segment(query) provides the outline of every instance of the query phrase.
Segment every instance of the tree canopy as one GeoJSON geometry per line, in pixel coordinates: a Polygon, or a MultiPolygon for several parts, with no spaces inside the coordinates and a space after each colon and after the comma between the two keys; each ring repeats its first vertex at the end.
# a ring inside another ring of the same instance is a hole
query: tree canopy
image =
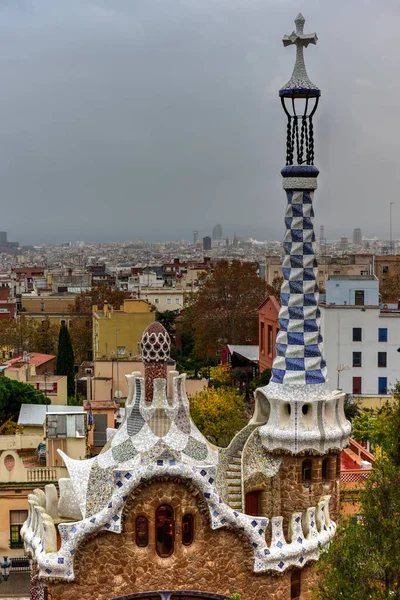
{"type": "Polygon", "coordinates": [[[185,308],[182,314],[182,324],[183,332],[188,330],[192,332],[194,341],[194,355],[199,356],[208,356],[215,353],[227,343],[236,344],[258,344],[258,320],[257,309],[265,297],[265,282],[259,278],[253,265],[235,260],[230,263],[223,259],[216,266],[213,272],[204,277],[197,292],[188,295],[185,308]]]}
{"type": "Polygon", "coordinates": [[[56,374],[67,376],[67,382],[68,396],[73,396],[75,392],[74,354],[70,335],[68,329],[64,323],[60,326],[57,357],[56,370],[56,374]]]}
{"type": "Polygon", "coordinates": [[[10,351],[18,351],[37,352],[47,354],[55,354],[57,348],[58,330],[58,326],[50,322],[49,318],[45,316],[41,323],[30,317],[22,314],[16,319],[10,319],[0,320],[0,334],[1,346],[10,349],[10,351]]]}
{"type": "Polygon", "coordinates": [[[193,420],[199,429],[208,440],[214,444],[223,447],[227,446],[236,433],[246,425],[248,421],[246,414],[246,410],[244,396],[238,394],[234,388],[226,387],[211,388],[203,390],[190,398],[190,409],[193,420]]]}
{"type": "Polygon", "coordinates": [[[337,534],[327,552],[323,554],[318,564],[320,578],[314,593],[315,600],[400,600],[400,546],[398,542],[400,526],[400,388],[397,384],[395,392],[396,404],[386,408],[373,418],[366,419],[362,414],[353,421],[356,436],[362,433],[379,444],[381,451],[365,484],[365,488],[360,495],[361,503],[359,513],[356,518],[342,523],[337,534]]]}
{"type": "MultiPolygon", "coordinates": [[[[18,420],[21,404],[46,404],[46,396],[32,386],[28,384],[11,379],[3,376],[4,377],[0,377],[0,422],[4,423],[9,420],[15,422],[18,420]]],[[[49,399],[47,399],[47,404],[51,403],[49,399]]]]}

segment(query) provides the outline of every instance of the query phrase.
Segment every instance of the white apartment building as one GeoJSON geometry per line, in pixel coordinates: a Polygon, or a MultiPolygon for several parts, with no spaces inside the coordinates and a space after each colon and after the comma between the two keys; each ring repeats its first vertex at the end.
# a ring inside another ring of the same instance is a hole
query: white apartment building
{"type": "Polygon", "coordinates": [[[373,396],[386,395],[400,376],[400,312],[397,307],[382,309],[379,304],[379,281],[373,276],[351,276],[349,277],[331,277],[327,282],[326,303],[320,303],[321,317],[321,328],[324,341],[324,351],[328,367],[328,373],[332,387],[338,387],[348,394],[373,396]]]}

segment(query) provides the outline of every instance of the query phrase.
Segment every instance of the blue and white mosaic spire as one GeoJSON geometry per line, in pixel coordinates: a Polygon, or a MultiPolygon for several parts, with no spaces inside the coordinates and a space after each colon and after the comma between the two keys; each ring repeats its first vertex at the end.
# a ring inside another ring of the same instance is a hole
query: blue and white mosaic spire
{"type": "Polygon", "coordinates": [[[310,44],[317,44],[317,34],[305,34],[303,30],[305,19],[300,13],[295,19],[296,31],[283,37],[283,46],[296,45],[296,62],[291,79],[279,92],[283,108],[288,119],[287,134],[286,165],[281,172],[284,179],[283,184],[287,197],[287,206],[285,218],[286,232],[284,241],[283,282],[281,289],[281,308],[279,314],[279,331],[276,342],[276,356],[273,363],[271,385],[280,387],[295,386],[299,392],[299,386],[307,386],[307,395],[314,386],[314,392],[320,393],[327,390],[327,375],[326,364],[323,354],[323,344],[320,329],[320,311],[318,307],[319,293],[317,283],[317,268],[314,226],[313,195],[317,185],[318,169],[313,165],[314,151],[313,119],[321,93],[319,89],[308,77],[304,61],[303,50],[310,44]]]}
{"type": "Polygon", "coordinates": [[[284,279],[281,289],[281,308],[279,314],[279,331],[276,342],[277,355],[274,359],[272,373],[272,382],[280,384],[300,385],[309,384],[323,384],[327,382],[326,364],[323,354],[323,345],[320,330],[320,312],[318,305],[317,264],[315,254],[315,245],[313,199],[313,190],[316,186],[317,169],[310,165],[284,168],[282,172],[287,195],[287,206],[285,218],[286,232],[284,243],[283,275],[284,279]]]}

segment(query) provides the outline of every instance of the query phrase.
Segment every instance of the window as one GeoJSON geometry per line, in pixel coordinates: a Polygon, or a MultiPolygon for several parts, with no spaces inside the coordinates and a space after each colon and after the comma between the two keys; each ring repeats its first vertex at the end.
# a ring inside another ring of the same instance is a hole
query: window
{"type": "Polygon", "coordinates": [[[362,392],[362,378],[360,377],[353,377],[352,384],[352,390],[353,394],[361,394],[362,392]]]}
{"type": "Polygon", "coordinates": [[[245,498],[245,513],[252,516],[260,516],[260,505],[261,495],[260,491],[247,492],[245,498]]]}
{"type": "Polygon", "coordinates": [[[66,326],[66,321],[63,319],[62,318],[60,322],[61,326],[66,326]]]}
{"type": "Polygon", "coordinates": [[[171,304],[172,301],[171,298],[167,298],[167,304],[171,304]]]}
{"type": "Polygon", "coordinates": [[[117,354],[120,356],[120,355],[124,355],[126,353],[126,349],[125,346],[118,346],[117,350],[117,354]]]}
{"type": "Polygon", "coordinates": [[[269,356],[272,356],[273,350],[273,339],[272,326],[270,325],[268,325],[268,329],[267,334],[268,334],[267,345],[267,352],[269,356]]]}
{"type": "Polygon", "coordinates": [[[364,290],[355,290],[355,305],[364,305],[364,290]]]}
{"type": "Polygon", "coordinates": [[[303,485],[308,487],[311,483],[312,469],[312,461],[309,459],[307,459],[303,461],[302,466],[302,481],[303,485]]]}
{"type": "Polygon", "coordinates": [[[378,380],[378,394],[386,395],[387,393],[387,377],[379,377],[378,380]]]}
{"type": "Polygon", "coordinates": [[[146,547],[148,544],[148,520],[145,516],[140,516],[136,518],[136,545],[139,547],[146,547]]]}
{"type": "Polygon", "coordinates": [[[174,526],[174,518],[173,509],[168,505],[162,505],[157,508],[155,525],[156,529],[156,548],[157,554],[161,557],[170,557],[174,550],[174,539],[175,535],[174,526]]]}
{"type": "Polygon", "coordinates": [[[180,300],[179,297],[176,297],[175,299],[175,303],[179,305],[180,304],[180,300]]]}
{"type": "Polygon", "coordinates": [[[355,367],[361,367],[362,365],[362,352],[358,351],[354,352],[353,351],[352,357],[353,355],[353,361],[352,366],[355,367]]]}
{"type": "Polygon", "coordinates": [[[10,510],[10,548],[23,548],[23,540],[20,534],[20,531],[23,524],[28,517],[28,510],[10,510]]]}
{"type": "Polygon", "coordinates": [[[378,352],[378,367],[387,367],[387,353],[385,352],[378,352]]]}
{"type": "Polygon", "coordinates": [[[194,536],[194,518],[192,514],[185,514],[182,519],[182,544],[186,546],[190,546],[193,542],[194,536]]]}
{"type": "Polygon", "coordinates": [[[362,328],[353,328],[353,342],[361,342],[362,340],[362,328]]]}
{"type": "Polygon", "coordinates": [[[388,274],[389,270],[389,266],[387,265],[383,265],[382,268],[382,273],[384,274],[388,274]]]}
{"type": "Polygon", "coordinates": [[[378,341],[381,342],[387,342],[388,340],[388,332],[387,328],[379,328],[378,331],[378,341]]]}
{"type": "Polygon", "coordinates": [[[293,600],[297,600],[300,598],[301,588],[301,572],[299,569],[295,569],[291,574],[291,592],[290,599],[293,600]]]}
{"type": "Polygon", "coordinates": [[[260,349],[263,354],[265,351],[265,323],[263,322],[261,322],[260,331],[260,349]]]}

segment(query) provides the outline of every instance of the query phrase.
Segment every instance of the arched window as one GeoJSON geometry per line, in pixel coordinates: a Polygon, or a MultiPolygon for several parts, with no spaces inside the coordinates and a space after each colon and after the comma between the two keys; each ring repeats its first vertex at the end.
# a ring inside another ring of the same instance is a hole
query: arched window
{"type": "Polygon", "coordinates": [[[329,458],[325,458],[322,462],[322,479],[323,481],[327,481],[328,477],[328,472],[329,458]]]}
{"type": "Polygon", "coordinates": [[[148,544],[148,519],[143,516],[138,516],[136,519],[136,545],[139,547],[146,547],[148,544]]]}
{"type": "Polygon", "coordinates": [[[193,542],[194,536],[194,518],[192,514],[185,514],[182,519],[182,544],[186,546],[190,546],[193,542]]]}
{"type": "Polygon", "coordinates": [[[174,539],[175,535],[174,522],[174,516],[173,509],[168,505],[160,505],[156,511],[156,520],[155,524],[156,530],[156,548],[157,554],[161,557],[170,557],[174,550],[174,539]]]}
{"type": "Polygon", "coordinates": [[[308,487],[311,485],[312,471],[312,461],[309,459],[307,459],[303,461],[302,466],[302,484],[308,487]]]}
{"type": "Polygon", "coordinates": [[[296,569],[292,571],[291,576],[291,592],[290,599],[293,600],[297,600],[300,598],[301,588],[301,571],[298,569],[296,569]]]}

